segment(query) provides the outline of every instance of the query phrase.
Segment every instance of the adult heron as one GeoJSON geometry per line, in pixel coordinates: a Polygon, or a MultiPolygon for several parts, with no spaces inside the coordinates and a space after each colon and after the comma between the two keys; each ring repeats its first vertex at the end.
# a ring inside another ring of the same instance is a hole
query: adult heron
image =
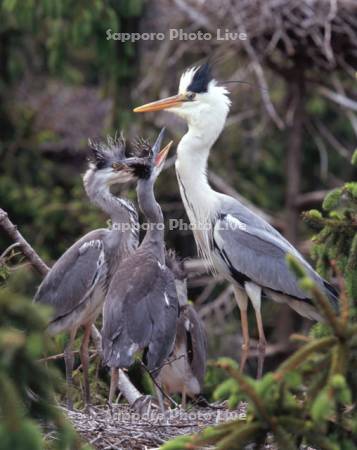
{"type": "Polygon", "coordinates": [[[34,297],[35,302],[51,306],[53,310],[52,317],[47,329],[51,336],[65,331],[69,333],[69,340],[64,352],[65,357],[67,389],[67,403],[69,408],[73,407],[70,392],[74,360],[73,345],[79,327],[83,327],[84,331],[80,351],[84,383],[84,399],[87,409],[91,402],[88,369],[89,362],[88,349],[91,327],[101,311],[110,280],[117,270],[121,260],[138,246],[138,219],[136,210],[130,202],[113,195],[110,190],[112,185],[130,181],[135,175],[125,168],[125,143],[122,137],[115,139],[108,139],[107,143],[92,144],[92,155],[89,166],[83,178],[84,188],[91,202],[103,210],[111,219],[111,227],[93,230],[74,243],[57,261],[41,283],[34,297]]]}
{"type": "Polygon", "coordinates": [[[167,265],[174,275],[176,288],[179,302],[179,314],[175,342],[173,350],[167,362],[162,368],[158,377],[158,382],[168,394],[180,393],[182,398],[182,407],[186,408],[186,397],[193,399],[197,397],[201,392],[203,385],[206,368],[207,354],[207,343],[205,330],[202,321],[193,306],[188,302],[187,283],[187,274],[182,261],[177,258],[174,252],[168,252],[166,259],[167,265]]]}
{"type": "MultiPolygon", "coordinates": [[[[139,350],[143,351],[143,361],[150,373],[156,377],[162,365],[169,355],[173,347],[176,331],[176,324],[178,313],[178,302],[173,274],[167,268],[165,262],[164,227],[162,211],[155,198],[154,191],[154,184],[163,167],[168,152],[171,146],[172,142],[159,152],[163,136],[163,129],[152,148],[144,142],[138,142],[137,153],[141,156],[147,155],[147,164],[143,164],[134,157],[131,162],[127,161],[127,166],[139,180],[137,186],[137,195],[140,208],[146,219],[146,234],[136,251],[123,260],[118,270],[111,281],[103,310],[103,326],[102,330],[104,361],[111,369],[111,378],[110,399],[112,399],[117,385],[118,369],[132,366],[134,356],[139,350]]],[[[162,400],[159,394],[159,399],[162,407],[162,400]]]]}
{"type": "Polygon", "coordinates": [[[294,247],[273,227],[234,198],[214,191],[209,185],[206,172],[207,162],[211,148],[223,130],[230,107],[229,91],[212,78],[211,66],[207,63],[197,68],[191,68],[184,72],[180,80],[178,94],[174,96],[135,108],[134,112],[147,112],[167,109],[184,119],[188,125],[188,130],[179,143],[177,150],[176,172],[182,198],[190,221],[193,226],[194,237],[199,251],[207,262],[212,271],[220,273],[233,283],[237,303],[240,309],[243,339],[241,365],[242,371],[245,364],[249,347],[249,336],[247,315],[248,297],[255,311],[259,337],[259,345],[260,353],[258,375],[262,368],[266,343],[261,314],[261,297],[269,297],[278,302],[286,303],[301,315],[313,319],[319,320],[320,316],[314,307],[311,298],[300,288],[296,277],[289,269],[286,260],[286,255],[291,254],[298,260],[308,274],[322,290],[336,307],[338,302],[336,290],[315,272],[310,265],[294,247]]]}

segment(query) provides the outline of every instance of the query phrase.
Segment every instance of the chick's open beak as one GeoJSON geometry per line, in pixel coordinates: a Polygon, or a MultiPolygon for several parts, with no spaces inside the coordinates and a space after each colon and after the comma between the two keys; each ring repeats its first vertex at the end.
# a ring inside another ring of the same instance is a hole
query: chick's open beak
{"type": "Polygon", "coordinates": [[[173,143],[173,141],[170,141],[157,155],[155,159],[155,166],[160,166],[164,162],[171,147],[173,143]]]}
{"type": "Polygon", "coordinates": [[[149,112],[161,110],[166,109],[168,109],[175,106],[180,106],[186,99],[185,95],[181,94],[180,94],[160,100],[153,102],[137,107],[132,111],[137,112],[149,112]]]}

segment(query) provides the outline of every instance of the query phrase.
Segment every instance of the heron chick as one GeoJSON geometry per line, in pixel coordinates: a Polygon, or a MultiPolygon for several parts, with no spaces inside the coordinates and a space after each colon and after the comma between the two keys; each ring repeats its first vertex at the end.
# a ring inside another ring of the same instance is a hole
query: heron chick
{"type": "Polygon", "coordinates": [[[168,267],[174,275],[176,288],[179,302],[179,316],[177,322],[177,329],[174,347],[167,362],[162,368],[158,377],[158,381],[166,392],[170,394],[180,393],[182,398],[182,407],[186,408],[186,397],[193,399],[197,397],[201,392],[203,385],[206,368],[207,354],[207,341],[205,329],[202,321],[192,304],[188,303],[187,280],[187,273],[183,265],[183,261],[178,259],[174,252],[171,251],[166,253],[166,262],[168,267]]]}
{"type": "Polygon", "coordinates": [[[88,372],[89,363],[88,348],[92,326],[101,311],[110,280],[117,270],[121,259],[135,249],[138,244],[138,219],[136,210],[129,201],[115,196],[111,192],[111,185],[126,183],[135,178],[135,174],[125,166],[125,140],[121,137],[117,139],[110,139],[105,143],[91,144],[91,153],[89,166],[83,177],[84,188],[91,202],[97,206],[111,218],[112,227],[93,230],[85,235],[72,245],[57,261],[41,283],[34,297],[34,302],[52,306],[52,316],[46,331],[52,336],[62,332],[69,332],[69,340],[64,352],[66,369],[67,393],[67,406],[73,408],[70,388],[73,383],[72,376],[74,360],[73,345],[78,329],[83,326],[84,330],[80,352],[84,383],[84,399],[87,409],[91,402],[88,372]]]}
{"type": "Polygon", "coordinates": [[[167,268],[165,262],[164,227],[162,211],[155,198],[154,191],[154,184],[164,165],[164,161],[171,146],[172,142],[159,152],[164,133],[163,129],[152,148],[144,142],[139,142],[135,156],[127,161],[127,165],[138,178],[137,193],[140,208],[146,219],[146,234],[136,251],[122,261],[110,284],[103,311],[103,326],[102,330],[104,361],[111,369],[111,379],[110,400],[112,399],[117,385],[118,369],[131,366],[137,351],[143,351],[143,362],[154,378],[158,375],[161,366],[171,353],[175,338],[178,313],[178,302],[173,274],[167,268]],[[146,156],[146,165],[136,157],[146,156]]]}

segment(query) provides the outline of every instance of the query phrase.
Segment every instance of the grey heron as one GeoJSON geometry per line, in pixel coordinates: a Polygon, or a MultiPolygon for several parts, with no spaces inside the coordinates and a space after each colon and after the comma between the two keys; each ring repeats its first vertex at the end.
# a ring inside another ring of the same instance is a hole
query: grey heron
{"type": "Polygon", "coordinates": [[[290,271],[286,261],[286,255],[291,254],[299,261],[307,273],[326,294],[333,305],[338,306],[337,294],[334,288],[317,274],[311,266],[293,246],[273,227],[234,198],[215,191],[209,185],[206,172],[207,162],[211,148],[223,130],[231,103],[228,90],[213,78],[210,64],[188,69],[181,76],[177,95],[135,108],[134,112],[147,112],[167,109],[185,120],[188,126],[188,131],[182,138],[177,149],[176,172],[182,199],[193,230],[197,247],[212,271],[222,274],[233,283],[236,301],[240,309],[243,339],[241,365],[242,371],[246,361],[249,345],[249,336],[247,314],[248,298],[252,303],[255,313],[259,335],[260,365],[264,357],[266,342],[261,314],[261,297],[268,297],[278,302],[286,303],[301,315],[311,319],[319,320],[320,316],[314,307],[312,301],[300,287],[294,274],[290,271]]]}
{"type": "Polygon", "coordinates": [[[136,210],[130,202],[115,196],[110,191],[111,185],[130,181],[135,175],[125,167],[125,143],[123,138],[115,139],[108,138],[108,143],[92,144],[92,157],[88,169],[83,177],[85,190],[91,202],[100,208],[111,218],[112,224],[110,229],[97,229],[90,232],[73,244],[57,261],[41,283],[33,301],[53,307],[53,313],[47,331],[51,336],[65,331],[69,333],[69,340],[65,350],[66,379],[68,388],[67,397],[68,407],[73,408],[69,389],[73,382],[72,377],[74,358],[72,348],[78,328],[85,327],[80,352],[84,383],[84,398],[87,409],[91,403],[88,373],[88,348],[92,324],[100,314],[110,279],[116,271],[122,258],[134,250],[138,244],[138,219],[136,210]]]}
{"type": "Polygon", "coordinates": [[[140,156],[147,155],[147,164],[138,163],[136,156],[132,157],[132,162],[127,161],[128,166],[138,178],[137,191],[139,206],[146,219],[146,234],[136,251],[123,260],[118,270],[111,281],[103,310],[103,326],[102,330],[104,361],[111,369],[111,377],[110,400],[112,399],[117,385],[118,369],[132,366],[134,356],[139,350],[143,352],[143,362],[154,378],[157,376],[159,369],[172,350],[176,332],[176,324],[178,313],[178,302],[173,274],[167,268],[165,262],[164,227],[162,211],[155,198],[154,191],[154,184],[163,167],[166,156],[171,146],[172,142],[159,152],[164,130],[160,134],[152,148],[140,141],[137,150],[140,156]]]}
{"type": "Polygon", "coordinates": [[[182,407],[186,408],[186,395],[194,400],[201,392],[203,385],[206,368],[207,352],[207,342],[204,326],[194,307],[188,302],[187,283],[187,274],[182,263],[176,256],[174,252],[168,252],[166,259],[168,267],[174,275],[179,304],[179,314],[175,342],[173,350],[169,357],[167,363],[163,365],[158,377],[158,381],[166,392],[170,394],[180,393],[182,397],[182,407]]]}

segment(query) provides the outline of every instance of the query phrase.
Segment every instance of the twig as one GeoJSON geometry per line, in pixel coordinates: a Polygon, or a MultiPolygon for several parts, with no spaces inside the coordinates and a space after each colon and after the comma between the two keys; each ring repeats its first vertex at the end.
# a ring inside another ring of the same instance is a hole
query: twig
{"type": "Polygon", "coordinates": [[[321,121],[318,120],[314,123],[318,131],[325,139],[338,153],[341,156],[349,161],[351,157],[352,151],[351,151],[342,145],[337,139],[330,131],[321,121]]]}
{"type": "Polygon", "coordinates": [[[314,191],[305,193],[298,196],[295,202],[295,205],[300,208],[305,208],[309,205],[319,203],[321,203],[329,191],[330,190],[320,190],[318,191],[314,191]]]}
{"type": "Polygon", "coordinates": [[[20,248],[23,253],[28,259],[32,265],[41,275],[45,276],[50,269],[35,251],[22,235],[17,229],[16,225],[13,224],[8,217],[8,214],[4,210],[0,208],[0,225],[12,240],[19,245],[20,248]]]}
{"type": "MultiPolygon", "coordinates": [[[[283,120],[279,116],[270,98],[268,85],[266,81],[263,69],[260,63],[257,55],[255,50],[248,39],[243,41],[243,45],[247,53],[250,58],[252,63],[252,67],[256,75],[260,89],[262,99],[266,110],[268,114],[273,121],[280,130],[284,130],[285,126],[283,120]]],[[[245,26],[238,13],[232,17],[235,23],[239,28],[241,30],[246,33],[245,26]]]]}
{"type": "Polygon", "coordinates": [[[142,361],[140,361],[140,364],[149,375],[155,385],[159,390],[165,398],[166,398],[176,407],[178,407],[178,404],[167,394],[157,382],[150,371],[148,369],[142,361]]]}
{"type": "Polygon", "coordinates": [[[20,245],[17,241],[16,243],[10,245],[0,256],[0,264],[2,264],[5,259],[5,258],[12,250],[20,245]]]}
{"type": "Polygon", "coordinates": [[[178,357],[166,360],[163,364],[155,368],[150,371],[147,368],[146,370],[150,373],[151,377],[153,373],[158,371],[162,369],[165,366],[170,364],[175,361],[180,360],[178,359],[184,358],[184,356],[183,354],[179,356],[178,357]]]}
{"type": "Polygon", "coordinates": [[[192,22],[200,26],[201,27],[208,29],[212,29],[213,28],[213,24],[211,24],[210,20],[201,12],[197,11],[194,7],[191,7],[188,3],[183,0],[175,0],[175,5],[190,18],[192,22]]]}
{"type": "Polygon", "coordinates": [[[320,94],[338,104],[344,107],[353,111],[357,111],[357,102],[349,98],[344,95],[337,93],[323,86],[320,86],[318,90],[319,90],[320,94]]]}

